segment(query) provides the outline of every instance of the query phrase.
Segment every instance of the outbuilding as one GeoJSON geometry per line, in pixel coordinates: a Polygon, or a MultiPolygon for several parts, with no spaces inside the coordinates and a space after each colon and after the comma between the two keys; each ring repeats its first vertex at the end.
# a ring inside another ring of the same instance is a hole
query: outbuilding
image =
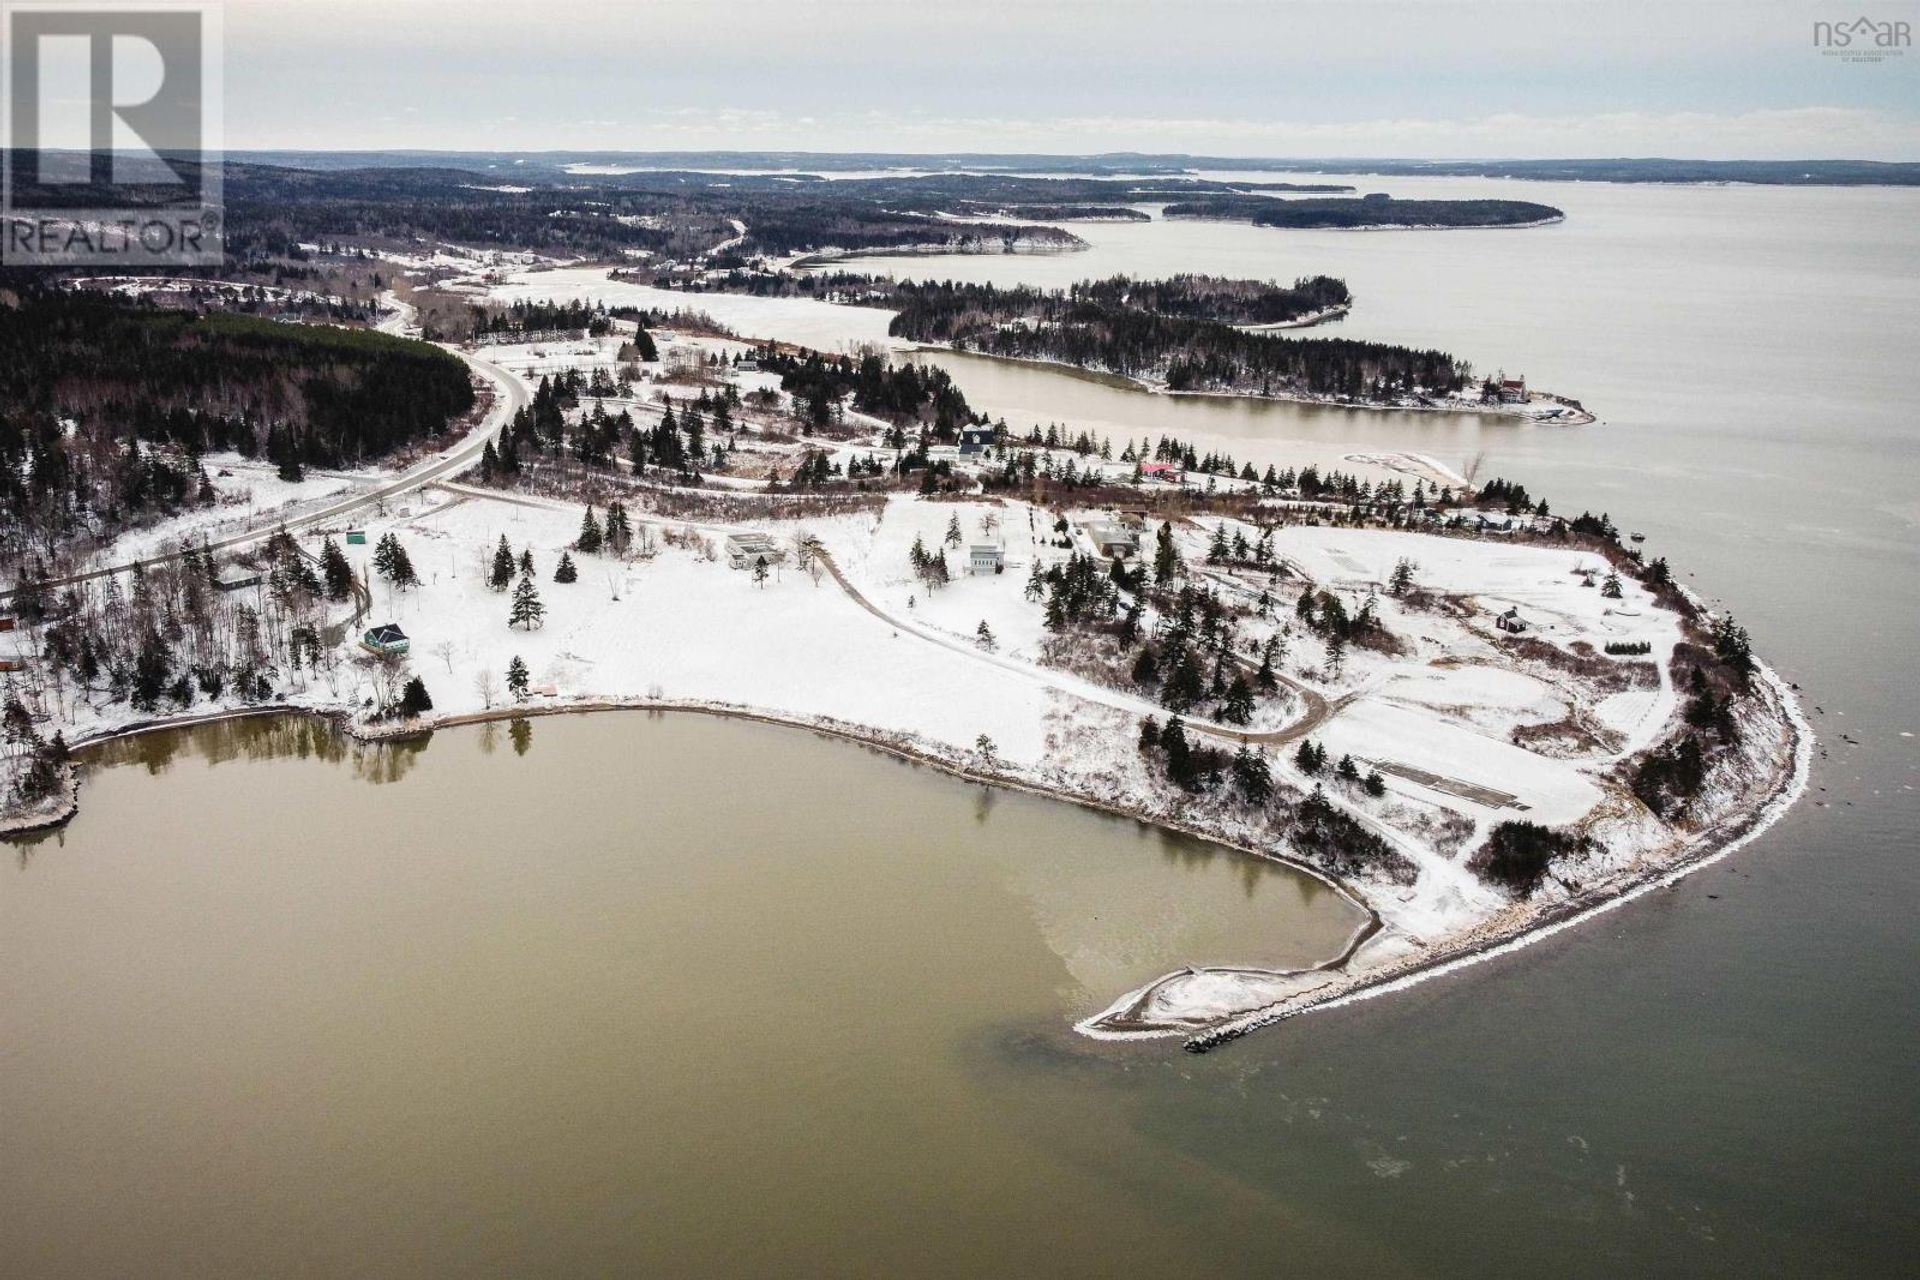
{"type": "Polygon", "coordinates": [[[263,581],[263,574],[261,570],[251,568],[235,563],[230,563],[217,570],[214,579],[215,585],[221,592],[229,592],[257,586],[263,581]]]}
{"type": "Polygon", "coordinates": [[[1085,525],[1086,535],[1098,554],[1107,559],[1125,559],[1137,553],[1139,548],[1139,534],[1134,530],[1118,522],[1096,521],[1085,525]]]}

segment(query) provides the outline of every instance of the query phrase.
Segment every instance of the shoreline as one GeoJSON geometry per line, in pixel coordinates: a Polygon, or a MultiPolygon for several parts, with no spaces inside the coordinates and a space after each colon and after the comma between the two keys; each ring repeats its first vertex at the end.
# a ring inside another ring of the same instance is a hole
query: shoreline
{"type": "Polygon", "coordinates": [[[1248,219],[1202,215],[1167,215],[1163,213],[1160,220],[1170,222],[1207,222],[1246,225],[1262,230],[1360,232],[1433,231],[1497,231],[1527,229],[1555,225],[1566,221],[1566,215],[1521,222],[1478,224],[1416,223],[1391,223],[1340,225],[1303,225],[1260,223],[1248,219]]]}
{"type": "Polygon", "coordinates": [[[951,354],[1046,369],[1106,385],[1153,395],[1206,398],[1236,401],[1293,403],[1328,409],[1495,416],[1543,426],[1584,426],[1599,422],[1598,416],[1548,393],[1538,394],[1568,409],[1569,417],[1552,420],[1539,419],[1517,406],[1498,404],[1394,404],[1364,401],[1346,401],[1304,393],[1266,393],[1202,390],[1172,390],[1160,381],[1038,357],[1013,356],[902,339],[907,345],[900,349],[904,354],[951,354]]]}
{"type": "Polygon", "coordinates": [[[1814,735],[1792,687],[1764,662],[1757,663],[1757,672],[1776,700],[1791,741],[1789,762],[1767,794],[1692,836],[1658,866],[1623,873],[1611,884],[1584,891],[1571,900],[1540,908],[1519,925],[1502,931],[1493,920],[1469,930],[1459,942],[1413,961],[1359,978],[1343,990],[1310,992],[1234,1016],[1186,1037],[1185,1049],[1202,1054],[1258,1030],[1318,1010],[1335,1009],[1396,993],[1513,953],[1605,915],[1660,888],[1668,888],[1735,853],[1773,827],[1804,795],[1810,782],[1814,735]]]}
{"type": "MultiPolygon", "coordinates": [[[[1791,751],[1766,792],[1685,840],[1656,866],[1627,871],[1566,901],[1535,908],[1503,924],[1504,911],[1425,947],[1418,957],[1389,961],[1377,971],[1346,972],[1360,950],[1392,928],[1368,898],[1364,883],[1352,884],[1307,861],[1181,819],[1044,779],[983,767],[967,753],[831,717],[791,715],[764,708],[710,701],[645,698],[592,698],[501,707],[391,725],[360,724],[344,709],[277,703],[132,723],[97,733],[74,744],[74,754],[120,739],[235,720],[275,716],[307,716],[326,720],[347,739],[369,744],[431,736],[434,730],[539,717],[629,711],[704,715],[805,731],[884,753],[907,763],[930,766],[960,781],[1000,787],[1161,828],[1301,872],[1333,890],[1364,915],[1341,951],[1316,965],[1283,971],[1243,965],[1187,966],[1119,996],[1101,1010],[1070,1025],[1076,1034],[1103,1041],[1183,1038],[1187,1052],[1205,1053],[1256,1031],[1319,1009],[1333,1009],[1392,994],[1519,950],[1589,921],[1718,862],[1770,829],[1804,794],[1809,782],[1814,734],[1791,687],[1763,662],[1757,668],[1786,729],[1791,751]],[[1328,981],[1272,1003],[1192,1028],[1124,1024],[1124,1018],[1170,979],[1208,973],[1303,979],[1325,973],[1328,981]]],[[[61,829],[78,812],[82,767],[69,763],[61,810],[0,824],[0,841],[61,829]]]]}
{"type": "MultiPolygon", "coordinates": [[[[992,238],[982,237],[971,246],[965,243],[927,242],[902,246],[855,249],[829,249],[811,250],[784,264],[789,271],[809,271],[843,262],[884,257],[941,257],[962,256],[985,257],[1027,254],[1063,254],[1086,251],[1091,245],[1069,232],[1072,242],[1064,243],[1015,237],[1010,243],[1002,236],[999,248],[975,247],[990,244],[992,238]]],[[[985,223],[977,225],[1003,225],[985,223]]]]}

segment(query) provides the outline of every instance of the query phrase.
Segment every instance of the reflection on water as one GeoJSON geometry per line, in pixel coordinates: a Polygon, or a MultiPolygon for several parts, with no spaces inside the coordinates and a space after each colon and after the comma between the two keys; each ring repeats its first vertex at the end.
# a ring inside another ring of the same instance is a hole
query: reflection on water
{"type": "Polygon", "coordinates": [[[1230,1233],[1256,1196],[1191,1169],[1159,1168],[1092,1082],[1170,1047],[1093,1045],[1070,1033],[1073,1020],[1180,964],[1229,960],[1294,966],[1338,953],[1363,916],[1317,880],[1182,836],[1030,795],[959,783],[935,770],[798,731],[704,717],[610,714],[545,718],[533,753],[531,719],[439,730],[430,741],[352,744],[312,717],[241,720],[113,743],[91,752],[81,811],[60,842],[0,878],[0,1150],[0,1227],[11,1273],[55,1275],[540,1273],[749,1274],[1100,1274],[1175,1267],[1230,1233]]]}
{"type": "Polygon", "coordinates": [[[324,717],[293,714],[266,714],[208,722],[178,731],[137,734],[110,740],[75,753],[83,765],[95,766],[140,765],[148,774],[164,774],[183,758],[213,766],[240,760],[316,760],[327,763],[347,762],[356,777],[377,784],[397,782],[404,778],[431,741],[431,733],[365,743],[342,734],[324,717]]]}

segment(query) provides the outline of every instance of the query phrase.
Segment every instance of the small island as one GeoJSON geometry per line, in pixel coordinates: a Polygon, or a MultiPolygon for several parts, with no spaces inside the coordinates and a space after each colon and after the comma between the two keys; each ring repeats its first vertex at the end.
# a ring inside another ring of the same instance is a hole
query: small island
{"type": "Polygon", "coordinates": [[[1562,221],[1566,215],[1558,208],[1533,202],[1492,199],[1446,200],[1398,200],[1385,193],[1372,193],[1356,198],[1277,199],[1225,196],[1175,202],[1164,206],[1164,217],[1245,221],[1257,226],[1300,229],[1419,229],[1536,227],[1562,221]]]}

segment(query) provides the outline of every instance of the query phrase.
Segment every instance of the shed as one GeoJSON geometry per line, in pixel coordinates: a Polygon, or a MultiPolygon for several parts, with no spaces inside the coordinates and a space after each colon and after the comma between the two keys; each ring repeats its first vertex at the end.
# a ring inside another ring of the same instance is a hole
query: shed
{"type": "Polygon", "coordinates": [[[405,654],[410,649],[410,640],[401,628],[394,624],[382,624],[366,631],[361,638],[361,647],[378,656],[397,656],[405,654]]]}
{"type": "Polygon", "coordinates": [[[1086,536],[1101,556],[1112,559],[1124,559],[1137,553],[1139,546],[1139,534],[1134,530],[1118,522],[1096,521],[1085,525],[1086,536]]]}
{"type": "Polygon", "coordinates": [[[367,545],[367,535],[364,529],[350,529],[345,532],[345,541],[347,545],[367,545]]]}
{"type": "Polygon", "coordinates": [[[262,571],[237,564],[229,564],[218,569],[214,577],[215,586],[225,593],[259,585],[263,579],[262,571]]]}
{"type": "Polygon", "coordinates": [[[1524,632],[1528,629],[1528,624],[1518,613],[1517,607],[1510,607],[1508,611],[1498,616],[1495,620],[1495,626],[1504,631],[1516,634],[1524,632]]]}

